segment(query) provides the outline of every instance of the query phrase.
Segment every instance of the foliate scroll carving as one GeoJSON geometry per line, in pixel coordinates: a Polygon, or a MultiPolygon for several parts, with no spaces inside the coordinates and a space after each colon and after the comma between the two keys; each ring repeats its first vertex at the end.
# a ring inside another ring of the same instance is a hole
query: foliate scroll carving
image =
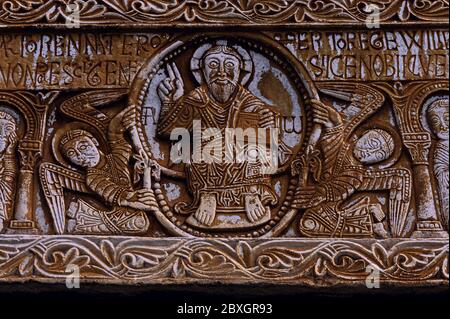
{"type": "Polygon", "coordinates": [[[40,0],[34,1],[18,0],[12,1],[3,1],[0,13],[0,22],[7,25],[37,23],[56,24],[65,22],[87,24],[103,24],[135,22],[154,25],[167,23],[194,24],[210,24],[214,23],[229,24],[264,24],[339,23],[359,23],[364,24],[373,20],[374,8],[378,9],[377,21],[383,23],[416,21],[431,22],[441,22],[448,19],[448,2],[444,0],[410,0],[406,1],[402,0],[386,1],[382,0],[364,1],[349,1],[331,0],[327,1],[295,0],[281,1],[273,0],[255,1],[229,0],[219,1],[215,0],[206,2],[198,0],[193,1],[173,0],[147,0],[136,2],[125,0],[73,0],[62,2],[54,0],[48,1],[40,0]]]}
{"type": "Polygon", "coordinates": [[[88,236],[84,238],[58,236],[35,239],[27,238],[20,243],[11,238],[0,238],[0,251],[6,252],[0,256],[0,281],[14,281],[33,274],[33,280],[45,280],[50,274],[54,281],[64,281],[67,275],[66,268],[69,264],[80,266],[81,278],[89,282],[126,283],[131,282],[145,284],[160,283],[166,280],[181,280],[192,283],[225,282],[235,281],[258,283],[268,282],[282,284],[314,286],[319,282],[324,286],[330,286],[350,282],[354,285],[364,287],[368,275],[367,266],[371,265],[380,270],[380,280],[382,284],[399,283],[412,286],[424,280],[445,284],[448,280],[448,244],[445,240],[437,241],[377,241],[327,240],[285,240],[281,239],[244,241],[240,240],[164,239],[157,240],[147,239],[118,238],[113,241],[105,237],[88,236]]]}

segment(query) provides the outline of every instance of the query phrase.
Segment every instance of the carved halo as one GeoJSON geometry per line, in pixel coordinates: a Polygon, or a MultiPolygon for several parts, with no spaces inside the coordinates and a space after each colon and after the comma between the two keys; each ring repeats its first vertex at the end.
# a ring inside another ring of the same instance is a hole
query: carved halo
{"type": "Polygon", "coordinates": [[[98,134],[95,134],[96,131],[86,124],[79,122],[73,122],[65,125],[57,130],[52,139],[52,151],[57,162],[61,165],[72,170],[80,171],[77,167],[69,163],[61,152],[60,147],[61,139],[65,132],[78,129],[84,130],[88,132],[93,135],[99,144],[99,149],[104,153],[108,148],[106,141],[103,137],[99,137],[98,134]]]}
{"type": "MultiPolygon", "coordinates": [[[[191,62],[191,70],[196,80],[199,84],[203,84],[202,64],[202,60],[206,51],[213,47],[213,44],[207,43],[198,48],[193,55],[191,62]]],[[[231,46],[239,53],[242,59],[241,71],[245,74],[241,79],[241,85],[246,85],[249,81],[253,73],[253,62],[250,55],[247,50],[242,47],[238,45],[231,46]]],[[[220,40],[216,42],[216,45],[227,45],[227,40],[220,40]]]]}

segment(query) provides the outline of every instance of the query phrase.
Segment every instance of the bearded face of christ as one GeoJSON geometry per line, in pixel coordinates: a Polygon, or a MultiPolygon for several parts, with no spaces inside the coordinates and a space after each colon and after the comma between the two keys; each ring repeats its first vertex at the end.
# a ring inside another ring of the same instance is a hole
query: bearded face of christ
{"type": "Polygon", "coordinates": [[[239,79],[240,73],[241,62],[237,56],[223,49],[218,52],[206,54],[203,61],[203,73],[211,95],[218,103],[225,103],[229,101],[233,95],[237,87],[239,79]]]}

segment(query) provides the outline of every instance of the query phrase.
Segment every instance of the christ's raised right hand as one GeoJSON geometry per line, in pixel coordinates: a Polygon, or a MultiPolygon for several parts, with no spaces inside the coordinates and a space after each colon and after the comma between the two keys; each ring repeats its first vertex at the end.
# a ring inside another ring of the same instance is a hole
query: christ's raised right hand
{"type": "Polygon", "coordinates": [[[184,83],[181,75],[175,63],[172,63],[172,65],[168,64],[167,67],[167,71],[168,77],[161,82],[158,87],[158,95],[160,99],[163,104],[167,104],[174,103],[180,99],[184,94],[184,83]]]}

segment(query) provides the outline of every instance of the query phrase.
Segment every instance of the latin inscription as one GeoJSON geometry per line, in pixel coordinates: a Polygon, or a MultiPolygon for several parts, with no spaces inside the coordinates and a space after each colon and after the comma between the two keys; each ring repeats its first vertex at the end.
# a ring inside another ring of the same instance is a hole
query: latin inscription
{"type": "Polygon", "coordinates": [[[14,35],[0,34],[0,57],[2,61],[0,68],[0,89],[37,89],[66,87],[67,88],[115,88],[128,87],[145,59],[155,51],[169,37],[163,34],[159,35],[149,34],[101,34],[88,33],[54,34],[18,34],[14,35]]]}
{"type": "Polygon", "coordinates": [[[442,30],[413,30],[391,31],[378,30],[374,31],[346,32],[332,32],[322,31],[281,34],[275,34],[274,38],[283,44],[306,65],[315,80],[360,80],[367,81],[390,80],[419,80],[436,78],[443,79],[448,78],[449,60],[448,56],[449,42],[449,32],[442,30]]]}

